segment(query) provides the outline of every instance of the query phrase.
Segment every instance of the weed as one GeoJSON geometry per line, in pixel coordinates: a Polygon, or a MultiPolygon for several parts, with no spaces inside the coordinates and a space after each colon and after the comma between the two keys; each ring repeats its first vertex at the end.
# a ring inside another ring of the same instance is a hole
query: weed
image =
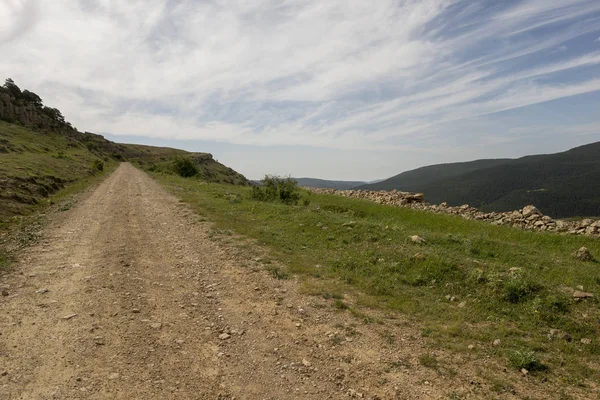
{"type": "Polygon", "coordinates": [[[510,303],[517,304],[529,299],[532,297],[542,289],[541,285],[535,282],[530,281],[526,281],[520,278],[514,278],[516,279],[511,279],[505,282],[504,287],[504,299],[510,303]]]}
{"type": "Polygon", "coordinates": [[[514,368],[519,370],[524,369],[530,372],[541,371],[547,370],[547,366],[542,363],[533,351],[523,350],[513,350],[508,353],[508,356],[510,363],[514,368]]]}
{"type": "Polygon", "coordinates": [[[289,274],[281,269],[282,268],[272,265],[269,265],[265,266],[265,271],[266,269],[273,278],[280,280],[284,280],[289,278],[289,274]]]}
{"type": "Polygon", "coordinates": [[[8,269],[11,263],[11,258],[7,252],[0,250],[0,271],[8,269]]]}
{"type": "Polygon", "coordinates": [[[432,369],[437,370],[439,366],[439,363],[437,359],[434,355],[430,354],[426,353],[428,354],[423,354],[419,356],[419,364],[423,366],[432,369]]]}
{"type": "Polygon", "coordinates": [[[338,334],[336,332],[331,338],[332,343],[335,345],[339,345],[343,342],[343,338],[338,334]]]}
{"type": "Polygon", "coordinates": [[[384,331],[380,333],[380,334],[385,341],[389,344],[391,345],[395,343],[395,335],[392,333],[388,331],[384,331]]]}
{"type": "Polygon", "coordinates": [[[341,300],[340,301],[339,299],[334,302],[334,308],[338,309],[339,310],[345,310],[349,309],[349,306],[341,300]]]}

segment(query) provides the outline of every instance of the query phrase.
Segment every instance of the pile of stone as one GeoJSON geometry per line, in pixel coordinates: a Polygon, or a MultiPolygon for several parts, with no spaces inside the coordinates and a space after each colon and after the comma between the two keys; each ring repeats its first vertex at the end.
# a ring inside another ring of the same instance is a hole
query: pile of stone
{"type": "Polygon", "coordinates": [[[495,225],[510,226],[528,230],[555,232],[577,235],[600,236],[600,220],[585,219],[580,221],[570,221],[556,220],[543,214],[534,206],[530,205],[516,211],[506,212],[496,212],[486,213],[468,205],[452,207],[444,203],[437,205],[433,205],[424,201],[424,195],[420,193],[401,192],[396,190],[390,191],[345,190],[309,188],[314,193],[331,194],[368,200],[381,204],[412,208],[442,214],[451,214],[460,216],[466,219],[485,221],[495,225]]]}
{"type": "Polygon", "coordinates": [[[394,190],[390,191],[349,190],[325,189],[319,188],[306,188],[316,193],[327,194],[333,194],[348,197],[353,197],[373,201],[380,204],[399,206],[406,206],[424,203],[424,195],[421,193],[416,193],[402,192],[394,190]]]}

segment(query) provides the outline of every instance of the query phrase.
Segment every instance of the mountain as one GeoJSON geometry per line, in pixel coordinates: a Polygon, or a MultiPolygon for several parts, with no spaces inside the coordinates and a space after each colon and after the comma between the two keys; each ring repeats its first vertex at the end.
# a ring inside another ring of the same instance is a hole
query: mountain
{"type": "Polygon", "coordinates": [[[182,163],[191,167],[195,178],[211,182],[247,185],[248,181],[244,176],[214,160],[210,153],[193,153],[176,149],[130,144],[120,144],[107,140],[103,136],[88,132],[80,132],[67,121],[59,110],[43,105],[41,98],[33,92],[22,90],[9,78],[0,89],[0,231],[12,217],[27,214],[52,194],[69,185],[83,180],[121,161],[129,161],[143,168],[170,173],[178,172],[175,166],[182,163]]]}
{"type": "Polygon", "coordinates": [[[326,180],[314,178],[294,178],[298,183],[298,185],[304,187],[325,188],[329,188],[341,190],[351,189],[356,187],[362,185],[366,184],[366,182],[360,181],[338,181],[326,180]]]}
{"type": "Polygon", "coordinates": [[[379,183],[358,187],[369,190],[398,190],[424,193],[427,200],[433,203],[446,202],[450,205],[468,204],[486,211],[508,211],[521,208],[528,204],[534,204],[545,214],[558,218],[582,216],[600,216],[600,141],[556,154],[528,156],[516,159],[479,160],[471,162],[433,165],[402,173],[379,183]]]}
{"type": "Polygon", "coordinates": [[[461,175],[481,169],[502,165],[512,160],[510,159],[496,159],[484,160],[486,159],[467,162],[451,163],[428,166],[405,172],[384,180],[370,184],[366,184],[356,187],[356,189],[375,190],[400,190],[416,192],[423,192],[423,188],[428,188],[430,184],[447,179],[453,178],[461,175]],[[404,188],[411,188],[410,190],[404,188]]]}

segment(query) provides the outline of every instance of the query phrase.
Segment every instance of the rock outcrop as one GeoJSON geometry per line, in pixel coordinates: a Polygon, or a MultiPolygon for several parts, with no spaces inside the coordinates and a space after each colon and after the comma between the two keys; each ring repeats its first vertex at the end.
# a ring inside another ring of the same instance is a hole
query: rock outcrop
{"type": "Polygon", "coordinates": [[[454,207],[443,203],[436,205],[430,204],[424,201],[424,195],[420,193],[414,193],[395,191],[344,190],[307,188],[316,193],[331,194],[368,200],[381,204],[402,207],[407,207],[436,213],[457,215],[467,219],[485,221],[495,225],[510,226],[528,230],[543,231],[600,237],[600,220],[585,219],[580,221],[569,221],[557,220],[545,215],[533,205],[529,205],[519,210],[508,212],[496,212],[486,213],[466,204],[454,207]]]}

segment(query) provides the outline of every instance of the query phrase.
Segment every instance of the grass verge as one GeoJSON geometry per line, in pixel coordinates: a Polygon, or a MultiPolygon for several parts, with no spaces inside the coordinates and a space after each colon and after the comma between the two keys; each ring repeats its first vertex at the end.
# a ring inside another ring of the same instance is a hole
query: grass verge
{"type": "Polygon", "coordinates": [[[101,182],[113,172],[118,167],[118,163],[110,163],[105,166],[103,171],[96,174],[84,177],[75,182],[68,185],[62,189],[46,198],[39,201],[29,209],[27,215],[12,218],[4,223],[0,228],[0,273],[9,271],[15,255],[19,251],[28,246],[36,242],[39,238],[39,234],[45,223],[45,214],[49,212],[62,212],[66,211],[72,207],[76,200],[76,196],[88,188],[101,182]]]}

